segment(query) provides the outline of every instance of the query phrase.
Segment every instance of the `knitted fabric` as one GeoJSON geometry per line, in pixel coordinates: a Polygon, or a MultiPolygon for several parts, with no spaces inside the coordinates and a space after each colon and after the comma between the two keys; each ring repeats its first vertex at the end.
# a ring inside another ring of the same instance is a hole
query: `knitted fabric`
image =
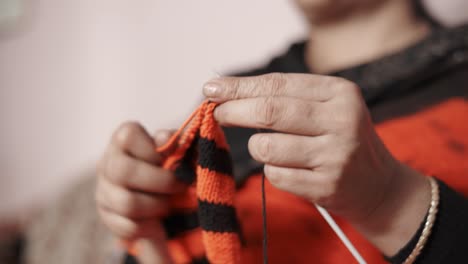
{"type": "MultiPolygon", "coordinates": [[[[455,98],[422,110],[416,113],[384,122],[376,126],[377,132],[393,155],[399,160],[428,175],[434,175],[464,195],[468,195],[468,178],[462,177],[468,173],[467,157],[468,153],[468,124],[466,117],[468,110],[468,102],[460,98],[455,98]]],[[[268,256],[271,263],[324,263],[353,263],[353,258],[320,215],[308,202],[296,196],[276,188],[267,182],[265,188],[268,195],[268,256]]],[[[180,164],[174,167],[177,177],[182,180],[191,174],[197,181],[184,196],[178,197],[180,201],[179,207],[187,210],[174,210],[174,214],[164,221],[169,240],[170,252],[176,263],[233,263],[225,260],[215,260],[211,258],[199,224],[204,221],[194,209],[198,207],[196,192],[202,182],[200,172],[190,174],[191,162],[175,162],[182,158],[186,161],[194,159],[200,146],[202,120],[207,118],[206,112],[212,111],[215,105],[206,103],[195,113],[190,128],[185,131],[178,141],[174,139],[169,145],[179,143],[180,148],[167,160],[165,166],[169,168],[169,164],[180,164]]],[[[241,263],[262,263],[263,258],[262,243],[262,197],[260,191],[262,182],[261,174],[253,174],[237,189],[234,202],[242,229],[241,263]]],[[[335,215],[335,219],[368,263],[385,264],[382,253],[373,246],[347,222],[335,215]]],[[[227,150],[227,147],[220,138],[222,134],[219,129],[217,133],[211,134],[211,141],[221,149],[227,150]]],[[[441,207],[441,215],[447,210],[441,207]]],[[[208,222],[218,223],[218,219],[208,222]]]]}
{"type": "Polygon", "coordinates": [[[173,171],[178,179],[190,186],[185,193],[175,197],[170,201],[172,210],[171,215],[163,221],[169,240],[168,244],[170,253],[175,263],[240,263],[240,244],[239,227],[234,206],[235,183],[233,177],[231,159],[226,141],[222,130],[215,120],[213,114],[216,104],[206,100],[192,115],[166,145],[156,150],[162,152],[175,147],[175,151],[166,158],[163,167],[173,171]]]}

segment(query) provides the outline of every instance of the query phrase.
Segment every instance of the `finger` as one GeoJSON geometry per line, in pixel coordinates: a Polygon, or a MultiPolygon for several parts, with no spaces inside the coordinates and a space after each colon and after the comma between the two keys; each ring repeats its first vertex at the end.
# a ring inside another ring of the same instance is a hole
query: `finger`
{"type": "Polygon", "coordinates": [[[143,160],[148,162],[157,164],[161,162],[161,155],[155,151],[155,144],[153,139],[141,125],[135,122],[126,122],[119,127],[113,136],[113,142],[117,147],[135,158],[143,160]]]}
{"type": "Polygon", "coordinates": [[[144,192],[164,194],[173,194],[183,191],[185,187],[184,184],[178,181],[171,171],[162,168],[134,158],[127,155],[121,152],[117,152],[110,157],[107,163],[106,173],[103,176],[107,178],[116,185],[120,185],[132,189],[144,192]]]}
{"type": "Polygon", "coordinates": [[[294,98],[282,97],[259,97],[225,102],[217,107],[214,114],[217,121],[224,125],[236,126],[254,128],[261,128],[301,135],[319,135],[324,133],[326,125],[330,120],[321,109],[322,105],[312,102],[294,98]]]}
{"type": "Polygon", "coordinates": [[[166,215],[168,212],[167,197],[160,195],[150,195],[150,194],[132,191],[113,184],[103,178],[99,178],[96,193],[96,198],[98,205],[106,208],[115,213],[130,219],[141,219],[159,217],[166,215]]]}
{"type": "Polygon", "coordinates": [[[284,167],[295,168],[313,169],[321,164],[321,155],[320,154],[324,152],[327,145],[328,136],[309,137],[278,133],[260,133],[254,135],[249,139],[248,146],[249,151],[253,158],[261,163],[284,167]]]}
{"type": "Polygon", "coordinates": [[[350,86],[350,82],[341,78],[335,77],[307,74],[293,74],[273,73],[252,77],[223,77],[214,79],[208,82],[204,86],[203,91],[206,97],[217,102],[222,102],[230,100],[269,96],[280,96],[293,97],[318,101],[328,101],[333,97],[337,89],[341,89],[342,86],[350,86]]]}
{"type": "Polygon", "coordinates": [[[102,221],[111,231],[115,235],[120,238],[128,240],[133,240],[139,238],[157,236],[161,231],[159,230],[160,226],[159,221],[154,219],[150,220],[134,221],[117,214],[102,207],[98,207],[98,213],[102,221]]]}
{"type": "Polygon", "coordinates": [[[169,264],[173,263],[171,256],[168,249],[167,242],[164,232],[162,232],[159,236],[148,239],[144,239],[138,240],[137,244],[139,249],[141,253],[138,257],[143,264],[148,263],[162,263],[169,264]]]}
{"type": "Polygon", "coordinates": [[[312,202],[317,202],[325,204],[324,200],[329,196],[328,194],[334,192],[333,187],[325,177],[319,173],[315,171],[307,169],[289,168],[270,165],[265,165],[264,170],[265,175],[271,184],[277,188],[294,194],[304,198],[312,202]]]}
{"type": "MultiPolygon", "coordinates": [[[[154,135],[154,139],[156,146],[156,147],[160,147],[167,143],[170,138],[176,131],[174,130],[170,130],[164,129],[166,130],[158,130],[154,135]]],[[[164,157],[168,156],[169,155],[176,149],[177,145],[175,143],[173,146],[166,151],[162,153],[159,153],[164,157]]]]}

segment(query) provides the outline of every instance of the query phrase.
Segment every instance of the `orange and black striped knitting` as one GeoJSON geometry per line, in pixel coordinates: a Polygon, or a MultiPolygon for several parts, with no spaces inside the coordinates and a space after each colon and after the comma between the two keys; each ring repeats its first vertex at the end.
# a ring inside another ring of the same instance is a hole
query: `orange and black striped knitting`
{"type": "Polygon", "coordinates": [[[176,150],[165,160],[163,167],[173,171],[178,179],[190,186],[182,195],[174,197],[171,201],[171,214],[163,222],[169,240],[168,244],[170,253],[175,263],[220,263],[227,264],[240,262],[240,246],[239,226],[234,205],[235,183],[233,177],[231,159],[222,129],[218,126],[213,116],[213,111],[217,104],[207,101],[200,106],[169,141],[167,144],[156,150],[162,152],[176,145],[176,150]]]}

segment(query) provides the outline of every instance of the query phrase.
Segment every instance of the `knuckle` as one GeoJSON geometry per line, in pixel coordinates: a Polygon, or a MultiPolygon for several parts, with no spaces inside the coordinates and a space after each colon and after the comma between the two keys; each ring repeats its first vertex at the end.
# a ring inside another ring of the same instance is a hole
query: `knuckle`
{"type": "Polygon", "coordinates": [[[122,238],[133,238],[137,236],[139,231],[139,229],[138,225],[131,220],[125,218],[120,220],[116,220],[113,215],[105,211],[101,210],[99,210],[100,217],[102,221],[112,233],[122,238]]]}
{"type": "Polygon", "coordinates": [[[274,97],[268,96],[270,97],[265,97],[260,99],[257,104],[256,106],[255,115],[257,118],[257,123],[262,126],[269,128],[271,128],[278,122],[279,118],[279,107],[277,103],[276,102],[274,97]]]}
{"type": "Polygon", "coordinates": [[[107,171],[107,176],[114,182],[120,185],[124,185],[128,182],[128,178],[135,172],[136,165],[131,158],[124,155],[116,155],[109,161],[107,171]]]}
{"type": "Polygon", "coordinates": [[[138,122],[132,121],[128,121],[124,123],[117,129],[117,130],[114,136],[114,139],[117,145],[125,149],[131,146],[138,134],[141,130],[141,126],[138,122]]]}
{"type": "Polygon", "coordinates": [[[115,228],[120,236],[124,238],[133,238],[138,236],[140,229],[138,225],[134,222],[130,220],[126,223],[123,223],[119,225],[116,225],[115,228]]]}
{"type": "Polygon", "coordinates": [[[230,83],[231,89],[228,89],[228,97],[231,98],[240,98],[241,94],[240,90],[242,86],[241,85],[241,80],[242,79],[233,77],[231,78],[230,79],[230,83]]]}
{"type": "Polygon", "coordinates": [[[343,85],[350,93],[356,95],[356,96],[360,96],[361,94],[361,90],[359,86],[355,83],[350,81],[346,81],[343,85]]]}
{"type": "Polygon", "coordinates": [[[287,189],[288,184],[289,185],[288,181],[288,177],[283,173],[279,173],[278,171],[274,169],[269,166],[265,166],[264,170],[265,176],[267,176],[271,184],[276,187],[280,189],[287,189]]]}
{"type": "Polygon", "coordinates": [[[132,194],[125,192],[123,192],[116,197],[114,206],[118,207],[121,214],[127,217],[131,217],[135,216],[137,211],[138,211],[138,206],[135,198],[132,194]]]}
{"type": "Polygon", "coordinates": [[[338,94],[348,94],[355,95],[360,94],[360,89],[358,85],[346,79],[339,77],[333,78],[332,83],[332,84],[338,94]]]}
{"type": "Polygon", "coordinates": [[[322,86],[323,86],[330,90],[335,90],[336,88],[340,86],[340,85],[343,80],[342,78],[338,77],[327,76],[323,76],[321,80],[322,82],[322,86]]]}
{"type": "Polygon", "coordinates": [[[322,206],[327,207],[333,207],[333,206],[335,202],[335,198],[338,191],[338,184],[335,182],[327,181],[322,184],[321,185],[321,191],[316,199],[316,202],[322,206]]]}
{"type": "Polygon", "coordinates": [[[301,101],[297,101],[297,103],[291,105],[290,108],[292,113],[291,116],[296,116],[305,118],[302,120],[307,120],[307,122],[311,122],[310,121],[315,119],[317,115],[316,107],[314,109],[313,105],[307,102],[301,101]]]}
{"type": "Polygon", "coordinates": [[[270,161],[271,157],[272,147],[272,141],[270,136],[266,135],[258,135],[256,141],[255,145],[256,151],[255,151],[257,155],[260,160],[266,162],[270,161]]]}
{"type": "Polygon", "coordinates": [[[264,75],[263,79],[265,86],[270,88],[271,89],[271,93],[273,96],[282,94],[284,90],[286,82],[286,75],[283,73],[270,73],[265,75],[264,75]]]}

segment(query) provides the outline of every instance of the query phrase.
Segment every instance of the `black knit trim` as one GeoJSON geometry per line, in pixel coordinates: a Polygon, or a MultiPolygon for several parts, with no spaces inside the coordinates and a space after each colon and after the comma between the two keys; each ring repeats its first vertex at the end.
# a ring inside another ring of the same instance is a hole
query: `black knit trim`
{"type": "Polygon", "coordinates": [[[235,208],[231,206],[212,203],[200,200],[199,199],[198,204],[199,204],[198,211],[200,223],[201,228],[206,231],[221,232],[232,232],[239,233],[239,224],[237,220],[235,208]]]}
{"type": "Polygon", "coordinates": [[[198,163],[202,168],[206,168],[210,170],[215,171],[232,177],[232,161],[229,152],[225,149],[217,147],[217,145],[215,141],[200,137],[198,144],[200,153],[203,153],[203,155],[199,155],[198,163]]]}
{"type": "Polygon", "coordinates": [[[167,238],[170,239],[174,238],[180,234],[193,230],[199,227],[198,213],[195,211],[188,213],[184,213],[172,214],[166,218],[162,222],[166,232],[167,238]]]}

